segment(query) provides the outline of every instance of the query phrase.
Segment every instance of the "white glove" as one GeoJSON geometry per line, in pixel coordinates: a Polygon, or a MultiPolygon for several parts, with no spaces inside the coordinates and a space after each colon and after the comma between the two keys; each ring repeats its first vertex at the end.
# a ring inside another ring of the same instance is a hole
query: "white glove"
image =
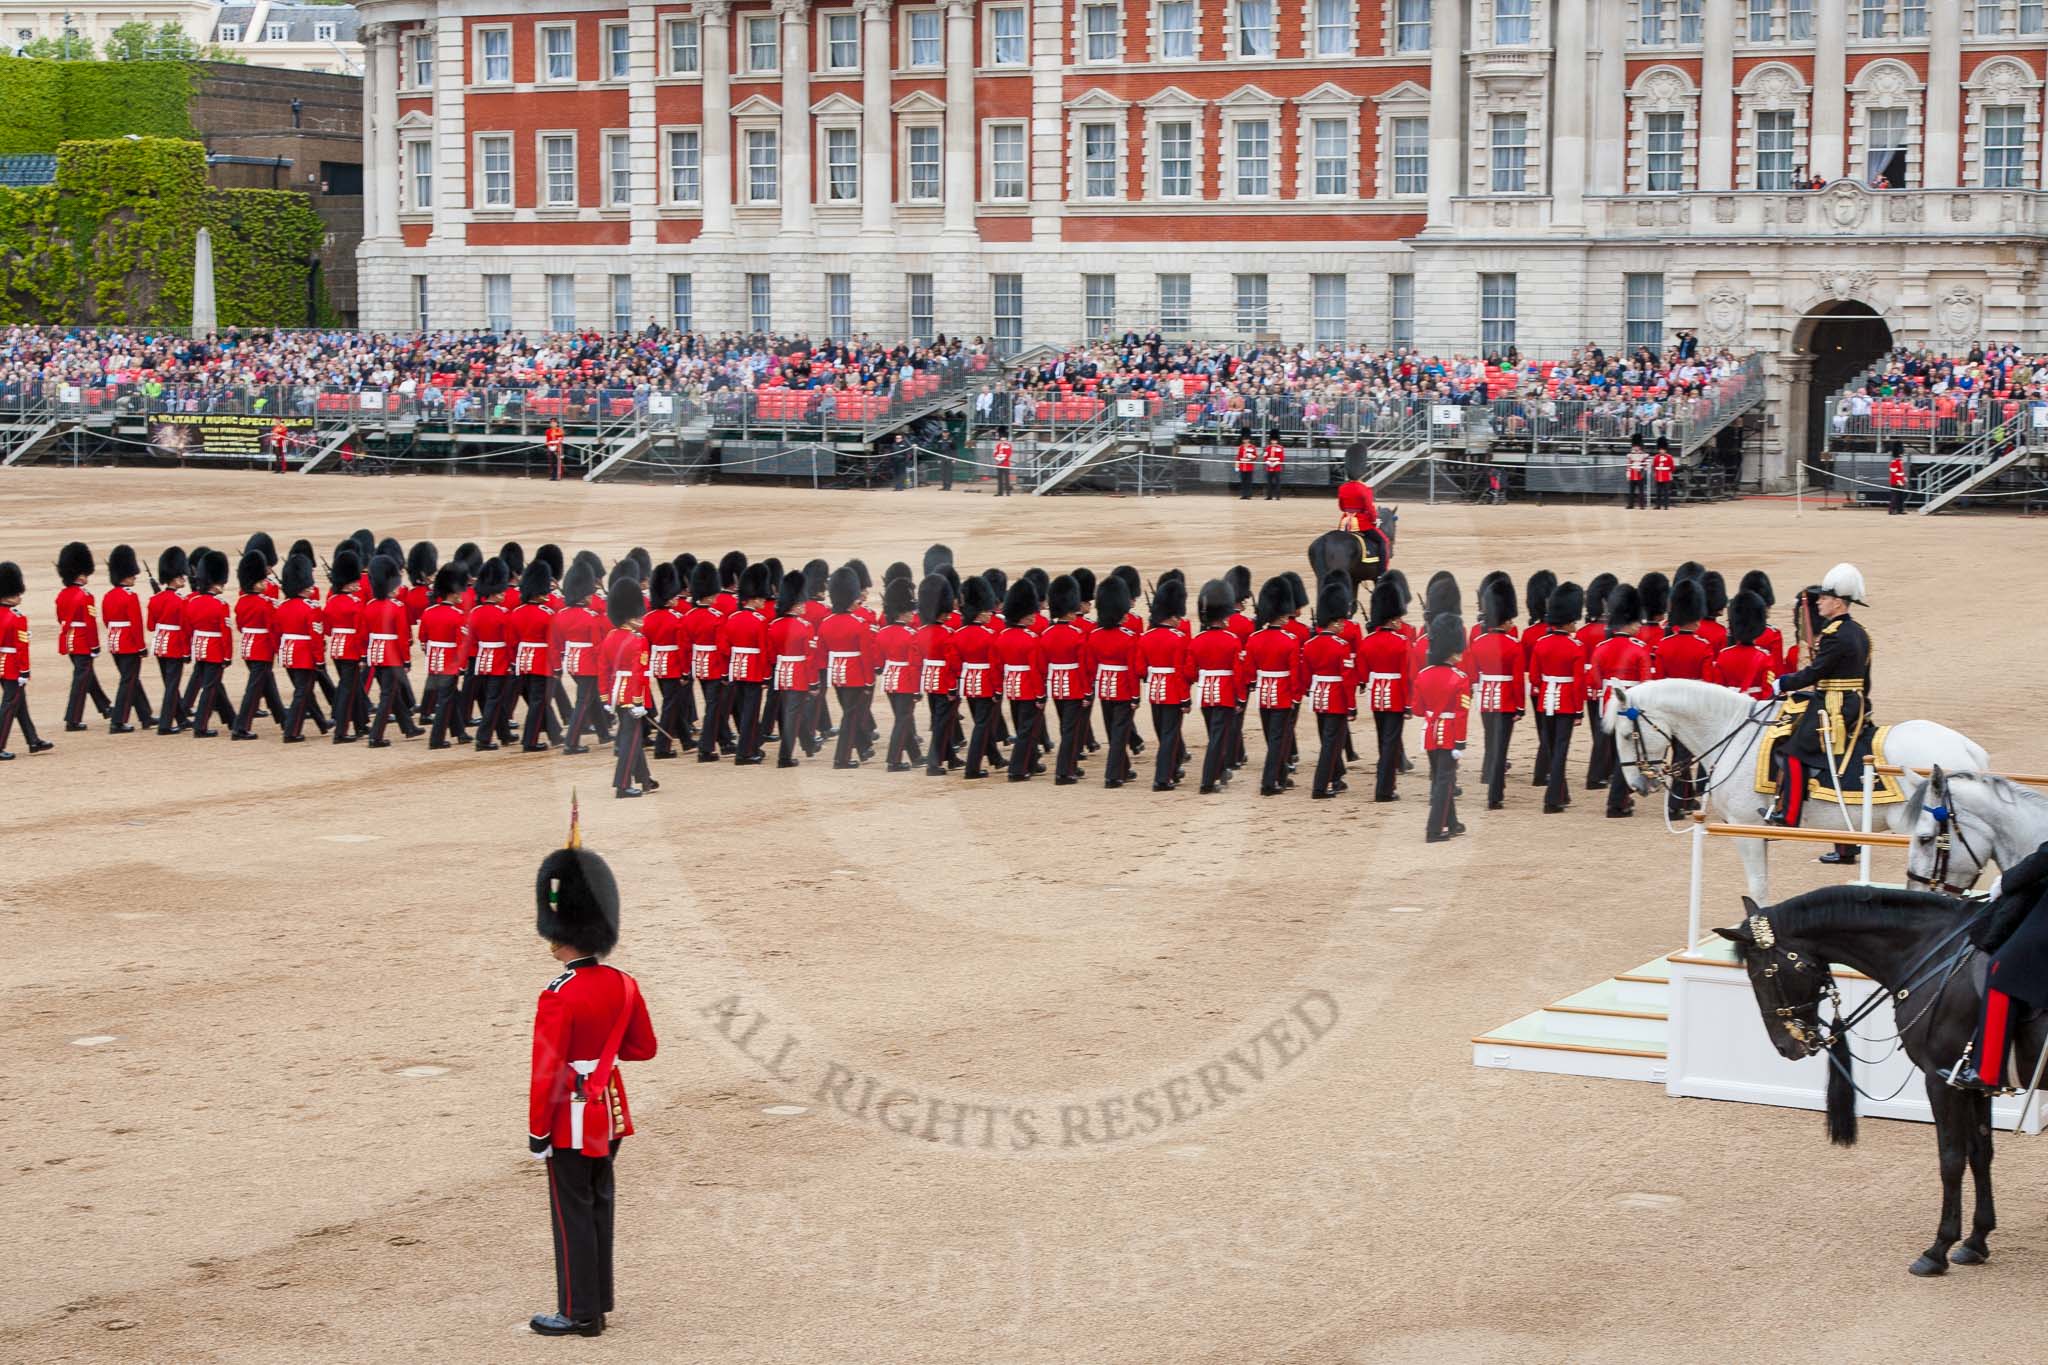
{"type": "Polygon", "coordinates": [[[533,1159],[539,1161],[546,1161],[551,1155],[553,1147],[549,1146],[539,1151],[529,1151],[528,1155],[533,1159]]]}
{"type": "Polygon", "coordinates": [[[2002,870],[1994,879],[1988,889],[1988,896],[1994,902],[1999,899],[2002,893],[2002,870]]]}

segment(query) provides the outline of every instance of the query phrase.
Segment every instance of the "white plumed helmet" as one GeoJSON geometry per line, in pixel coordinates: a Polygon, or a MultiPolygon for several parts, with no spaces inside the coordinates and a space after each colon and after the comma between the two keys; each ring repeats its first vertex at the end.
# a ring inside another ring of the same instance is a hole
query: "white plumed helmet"
{"type": "Polygon", "coordinates": [[[1864,599],[1865,585],[1863,575],[1854,565],[1844,562],[1829,570],[1821,581],[1821,590],[1825,593],[1859,605],[1865,605],[1864,599]]]}

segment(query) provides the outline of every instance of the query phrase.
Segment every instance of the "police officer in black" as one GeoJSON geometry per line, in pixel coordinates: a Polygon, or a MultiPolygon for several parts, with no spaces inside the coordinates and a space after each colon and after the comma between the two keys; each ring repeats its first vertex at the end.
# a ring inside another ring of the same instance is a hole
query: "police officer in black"
{"type": "Polygon", "coordinates": [[[1814,636],[1809,666],[1776,679],[1776,694],[1789,698],[1780,719],[1793,721],[1793,730],[1780,749],[1780,801],[1769,822],[1790,827],[1798,826],[1809,776],[1818,773],[1839,773],[1868,719],[1872,645],[1865,629],[1849,615],[1851,606],[1863,604],[1864,580],[1859,570],[1845,562],[1830,570],[1819,586],[1803,592],[1800,610],[1814,614],[1807,619],[1814,636]]]}

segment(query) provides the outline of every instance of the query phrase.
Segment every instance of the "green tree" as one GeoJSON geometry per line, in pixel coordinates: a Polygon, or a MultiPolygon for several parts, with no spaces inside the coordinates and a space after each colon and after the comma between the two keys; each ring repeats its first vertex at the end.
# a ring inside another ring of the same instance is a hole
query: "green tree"
{"type": "Polygon", "coordinates": [[[17,56],[50,60],[92,60],[96,55],[94,43],[88,36],[75,36],[39,37],[20,47],[17,56]]]}
{"type": "Polygon", "coordinates": [[[107,39],[106,56],[108,60],[121,61],[154,60],[194,60],[200,56],[200,46],[175,21],[152,25],[144,21],[132,21],[114,29],[107,39]]]}

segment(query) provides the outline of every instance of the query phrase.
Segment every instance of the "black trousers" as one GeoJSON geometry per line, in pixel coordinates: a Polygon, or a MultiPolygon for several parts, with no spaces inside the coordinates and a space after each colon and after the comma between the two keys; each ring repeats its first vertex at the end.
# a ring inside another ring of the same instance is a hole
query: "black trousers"
{"type": "Polygon", "coordinates": [[[1429,750],[1428,754],[1430,777],[1430,796],[1426,832],[1431,837],[1448,834],[1457,822],[1454,793],[1456,760],[1451,750],[1429,750]]]}
{"type": "Polygon", "coordinates": [[[1281,497],[1282,475],[1281,471],[1268,471],[1266,478],[1266,500],[1277,500],[1281,497]]]}
{"type": "Polygon", "coordinates": [[[207,728],[216,714],[231,728],[235,723],[235,714],[227,700],[224,679],[225,664],[202,662],[196,665],[193,678],[187,689],[184,705],[191,718],[193,732],[199,736],[213,733],[207,728]]]}
{"type": "MultiPolygon", "coordinates": [[[[334,743],[340,743],[348,735],[360,736],[365,728],[367,703],[361,677],[361,660],[337,660],[336,696],[333,705],[334,743]]],[[[501,679],[494,678],[486,680],[492,684],[501,683],[501,679]]],[[[489,695],[496,700],[495,688],[489,695]]]]}
{"type": "MultiPolygon", "coordinates": [[[[551,677],[549,693],[550,701],[560,725],[566,728],[573,713],[573,704],[562,680],[562,675],[557,674],[551,677]]],[[[425,705],[423,700],[422,724],[426,722],[425,705]]]]}
{"type": "Polygon", "coordinates": [[[1044,703],[1041,699],[1018,699],[1011,702],[1011,714],[1016,740],[1012,746],[1008,766],[1008,775],[1011,780],[1025,780],[1041,767],[1039,742],[1045,728],[1044,703]]]}
{"type": "MultiPolygon", "coordinates": [[[[1550,769],[1551,735],[1550,730],[1538,722],[1535,726],[1537,740],[1534,758],[1531,786],[1546,787],[1550,769]]],[[[1535,719],[1540,722],[1540,712],[1535,719]]]]}
{"type": "Polygon", "coordinates": [[[455,742],[469,742],[467,732],[460,726],[459,705],[461,678],[454,674],[429,674],[421,700],[423,713],[428,722],[430,744],[447,743],[451,727],[455,730],[455,742]]]}
{"type": "Polygon", "coordinates": [[[1251,500],[1253,493],[1255,471],[1248,469],[1237,471],[1238,488],[1240,500],[1251,500]]]}
{"type": "Polygon", "coordinates": [[[111,722],[117,726],[128,724],[131,713],[142,726],[154,726],[156,722],[149,700],[143,689],[140,664],[145,656],[139,653],[113,655],[118,677],[111,722]]]}
{"type": "Polygon", "coordinates": [[[1186,749],[1181,735],[1186,709],[1183,705],[1153,703],[1150,709],[1158,752],[1155,758],[1155,786],[1170,785],[1180,780],[1179,774],[1184,766],[1186,749]]]}
{"type": "Polygon", "coordinates": [[[1261,791],[1266,792],[1281,789],[1287,781],[1287,763],[1291,760],[1293,747],[1292,716],[1290,708],[1261,708],[1260,715],[1265,745],[1265,759],[1262,771],[1261,791]]]}
{"type": "Polygon", "coordinates": [[[72,677],[64,718],[67,725],[82,723],[85,703],[89,696],[102,718],[111,712],[111,703],[97,679],[93,654],[74,654],[70,656],[72,667],[72,677]]]}
{"type": "Polygon", "coordinates": [[[1086,725],[1086,702],[1082,699],[1060,699],[1053,703],[1060,728],[1060,736],[1055,763],[1055,779],[1075,779],[1080,775],[1079,762],[1086,725]]]}
{"type": "Polygon", "coordinates": [[[928,775],[941,775],[947,771],[959,744],[959,700],[950,694],[929,692],[926,696],[928,708],[928,744],[926,770],[928,775]]]}
{"type": "Polygon", "coordinates": [[[1647,486],[1645,481],[1639,479],[1627,482],[1625,498],[1625,507],[1632,509],[1645,507],[1647,498],[1647,486]]]}
{"type": "Polygon", "coordinates": [[[402,732],[410,738],[421,733],[414,716],[415,704],[409,704],[406,695],[408,687],[404,669],[394,664],[374,668],[373,677],[378,689],[378,701],[369,734],[373,743],[382,740],[392,719],[396,716],[402,732]]]}
{"type": "Polygon", "coordinates": [[[658,680],[661,702],[658,727],[654,737],[655,756],[659,758],[672,757],[681,747],[686,748],[693,743],[689,713],[694,694],[686,678],[663,678],[658,680]]]}
{"type": "Polygon", "coordinates": [[[1600,725],[1600,712],[1598,706],[1589,701],[1586,714],[1591,738],[1591,750],[1586,777],[1586,790],[1599,790],[1605,788],[1616,768],[1616,749],[1613,737],[1600,725]]]}
{"type": "Polygon", "coordinates": [[[887,762],[892,767],[901,764],[918,762],[922,756],[919,751],[916,723],[917,693],[889,693],[889,700],[893,721],[887,749],[887,762]]]}
{"type": "Polygon", "coordinates": [[[575,701],[563,736],[566,747],[577,748],[586,729],[594,730],[600,743],[610,742],[613,737],[607,713],[599,703],[597,679],[594,675],[577,675],[575,701]]]}
{"type": "Polygon", "coordinates": [[[1488,807],[1492,808],[1503,801],[1508,752],[1517,716],[1514,712],[1481,712],[1481,718],[1485,744],[1482,760],[1482,777],[1486,784],[1488,807]]]}
{"type": "Polygon", "coordinates": [[[1399,711],[1374,711],[1373,715],[1377,745],[1377,755],[1375,775],[1375,800],[1386,801],[1394,798],[1397,777],[1402,768],[1404,756],[1403,734],[1405,715],[1399,711]]]}
{"type": "Polygon", "coordinates": [[[1906,490],[1902,488],[1890,489],[1888,515],[1901,515],[1905,513],[1906,495],[1906,490]]]}
{"type": "Polygon", "coordinates": [[[158,734],[168,735],[178,726],[187,722],[188,715],[183,699],[182,682],[186,659],[158,657],[158,664],[163,691],[159,711],[158,734]]]}
{"type": "Polygon", "coordinates": [[[1201,707],[1206,735],[1205,754],[1201,772],[1201,787],[1206,790],[1215,787],[1227,777],[1232,756],[1235,722],[1238,714],[1234,705],[1201,707]]]}
{"type": "Polygon", "coordinates": [[[246,665],[246,684],[234,722],[234,728],[237,733],[250,733],[258,703],[266,706],[270,715],[282,722],[287,713],[276,682],[274,661],[248,661],[246,665]]]}
{"type": "Polygon", "coordinates": [[[1011,469],[999,466],[996,471],[997,485],[995,496],[1011,496],[1011,487],[1012,473],[1011,469]]]}
{"type": "MultiPolygon", "coordinates": [[[[475,725],[475,745],[480,749],[488,745],[500,742],[498,732],[501,721],[501,711],[504,706],[503,696],[507,679],[506,675],[478,675],[480,702],[475,725]]],[[[337,711],[335,732],[338,740],[343,731],[340,715],[337,711]]]]}
{"type": "Polygon", "coordinates": [[[618,712],[613,780],[614,789],[624,790],[631,786],[644,784],[650,776],[643,738],[644,715],[631,708],[621,708],[618,712]]]}
{"type": "Polygon", "coordinates": [[[985,760],[990,756],[993,723],[999,718],[996,698],[978,697],[966,699],[972,721],[972,726],[966,753],[965,777],[973,778],[983,775],[985,760]]]}
{"type": "Polygon", "coordinates": [[[556,1268],[557,1310],[565,1318],[587,1322],[613,1310],[613,1242],[615,1206],[614,1163],[619,1144],[614,1140],[611,1153],[598,1158],[557,1150],[547,1158],[550,1212],[556,1268]]]}
{"type": "Polygon", "coordinates": [[[1672,498],[1675,485],[1675,481],[1658,481],[1655,486],[1655,509],[1660,510],[1668,510],[1672,505],[1672,498]]]}
{"type": "Polygon", "coordinates": [[[718,756],[722,734],[730,734],[730,711],[731,699],[728,686],[724,680],[707,678],[699,680],[703,696],[702,716],[697,738],[697,757],[700,762],[714,762],[718,756]]]}
{"type": "Polygon", "coordinates": [[[1318,798],[1330,794],[1342,774],[1345,734],[1348,728],[1348,717],[1342,712],[1316,713],[1320,745],[1311,793],[1318,798]]]}
{"type": "Polygon", "coordinates": [[[314,681],[321,695],[325,699],[329,716],[334,712],[337,693],[336,684],[328,669],[326,662],[323,658],[314,671],[314,681]]]}
{"type": "Polygon", "coordinates": [[[806,717],[813,714],[814,700],[808,691],[799,689],[777,689],[773,694],[781,718],[778,764],[784,766],[795,764],[795,749],[801,741],[807,756],[814,755],[819,747],[806,723],[806,717]]]}
{"type": "Polygon", "coordinates": [[[873,702],[873,686],[842,686],[836,688],[841,711],[840,727],[835,747],[834,760],[836,766],[851,764],[856,760],[856,754],[871,756],[874,744],[875,725],[871,713],[873,702]]]}
{"type": "Polygon", "coordinates": [[[4,750],[14,728],[18,725],[25,739],[32,745],[40,742],[40,737],[29,714],[25,683],[20,679],[0,680],[0,750],[4,750]]]}
{"type": "Polygon", "coordinates": [[[316,695],[317,671],[310,668],[287,669],[287,676],[292,685],[292,696],[286,711],[283,726],[285,736],[294,739],[301,735],[309,714],[317,727],[324,734],[329,728],[327,718],[321,709],[316,695]]]}
{"type": "Polygon", "coordinates": [[[1548,809],[1570,805],[1569,784],[1569,753],[1578,716],[1574,713],[1566,712],[1554,715],[1538,714],[1535,718],[1539,737],[1549,758],[1545,784],[1544,807],[1548,809]]]}
{"type": "MultiPolygon", "coordinates": [[[[563,743],[563,734],[552,705],[550,694],[551,674],[527,674],[520,678],[526,701],[526,712],[522,742],[529,747],[539,743],[541,730],[544,725],[549,741],[558,746],[563,743]]],[[[380,724],[384,712],[380,706],[380,724]]]]}
{"type": "Polygon", "coordinates": [[[761,682],[734,682],[729,679],[726,685],[730,694],[738,735],[738,757],[742,759],[759,759],[762,755],[762,701],[766,685],[761,682]]]}
{"type": "Polygon", "coordinates": [[[1105,737],[1108,750],[1104,773],[1105,783],[1134,780],[1138,774],[1130,758],[1136,702],[1127,700],[1103,702],[1105,737]]]}

